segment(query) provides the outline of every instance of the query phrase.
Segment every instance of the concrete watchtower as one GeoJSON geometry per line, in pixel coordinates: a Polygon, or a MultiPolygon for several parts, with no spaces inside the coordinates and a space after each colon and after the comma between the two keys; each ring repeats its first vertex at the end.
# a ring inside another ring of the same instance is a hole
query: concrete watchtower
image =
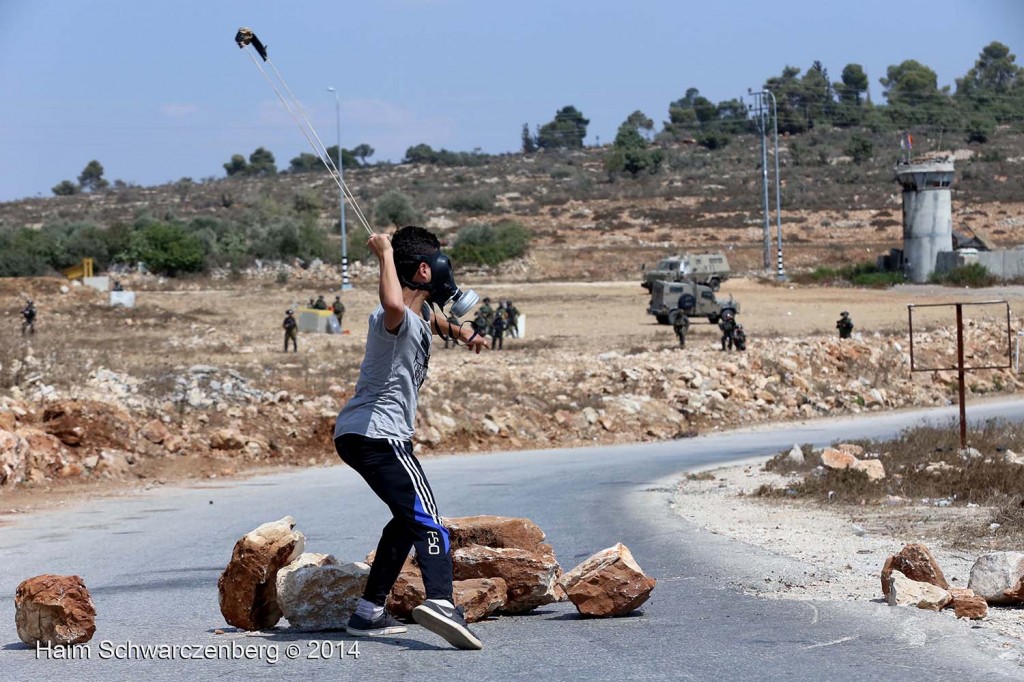
{"type": "Polygon", "coordinates": [[[935,268],[938,252],[953,250],[952,239],[951,187],[955,174],[953,160],[897,165],[896,178],[903,188],[903,270],[909,281],[916,283],[926,283],[935,268]]]}

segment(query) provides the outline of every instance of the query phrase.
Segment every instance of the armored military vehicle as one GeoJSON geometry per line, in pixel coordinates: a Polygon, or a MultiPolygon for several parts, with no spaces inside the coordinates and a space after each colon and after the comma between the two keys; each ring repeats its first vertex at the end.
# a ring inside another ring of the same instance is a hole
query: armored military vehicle
{"type": "Polygon", "coordinates": [[[673,324],[676,315],[683,313],[690,318],[700,317],[707,318],[710,323],[716,324],[726,310],[732,310],[734,314],[740,312],[740,304],[731,295],[726,299],[719,299],[710,287],[690,281],[677,282],[663,281],[654,281],[651,287],[651,298],[647,313],[654,315],[660,324],[673,324]]]}
{"type": "Polygon", "coordinates": [[[649,270],[644,269],[641,285],[650,291],[653,282],[661,280],[672,281],[684,281],[691,280],[708,286],[714,291],[718,290],[721,283],[729,278],[730,270],[728,262],[724,254],[720,253],[704,253],[702,254],[686,254],[669,257],[661,260],[656,267],[649,270]]]}

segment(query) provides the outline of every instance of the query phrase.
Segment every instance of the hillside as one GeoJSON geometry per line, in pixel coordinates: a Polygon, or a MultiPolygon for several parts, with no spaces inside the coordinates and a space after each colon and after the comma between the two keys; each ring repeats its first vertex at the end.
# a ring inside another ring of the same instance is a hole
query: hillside
{"type": "MultiPolygon", "coordinates": [[[[727,249],[737,270],[757,270],[762,261],[762,230],[759,137],[739,136],[723,149],[710,151],[693,144],[665,148],[666,160],[658,174],[610,179],[603,165],[609,148],[473,157],[481,165],[450,167],[422,164],[381,164],[346,170],[346,180],[368,216],[384,191],[397,190],[408,195],[429,226],[451,239],[461,227],[474,222],[519,221],[533,233],[530,257],[506,274],[533,280],[633,277],[639,267],[676,248],[727,249]]],[[[844,153],[853,131],[834,129],[780,139],[784,243],[788,269],[873,260],[877,254],[900,244],[900,197],[891,175],[898,148],[892,133],[870,135],[875,157],[857,165],[844,153]]],[[[156,187],[124,187],[97,194],[28,199],[0,204],[0,227],[38,227],[57,222],[89,221],[104,227],[131,222],[140,215],[185,221],[200,217],[245,223],[301,203],[317,212],[317,222],[337,244],[337,187],[323,171],[263,178],[184,180],[156,187]]],[[[1024,133],[1001,128],[985,145],[968,145],[957,139],[923,139],[918,149],[941,149],[957,158],[957,182],[954,197],[954,228],[981,228],[1000,245],[1024,242],[1024,201],[1018,184],[1024,155],[1024,133]]],[[[363,230],[349,211],[349,232],[363,230]]]]}

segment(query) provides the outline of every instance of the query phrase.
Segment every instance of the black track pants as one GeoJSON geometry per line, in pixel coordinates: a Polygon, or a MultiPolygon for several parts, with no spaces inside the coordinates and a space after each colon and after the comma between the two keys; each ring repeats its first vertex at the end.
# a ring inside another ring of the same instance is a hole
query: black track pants
{"type": "Polygon", "coordinates": [[[441,523],[432,492],[420,465],[412,453],[412,443],[408,441],[373,439],[357,434],[344,434],[335,439],[336,449],[342,460],[363,477],[377,496],[390,508],[393,518],[383,529],[363,598],[382,607],[411,549],[415,545],[417,562],[421,570],[427,599],[452,600],[452,562],[448,531],[441,523]]]}

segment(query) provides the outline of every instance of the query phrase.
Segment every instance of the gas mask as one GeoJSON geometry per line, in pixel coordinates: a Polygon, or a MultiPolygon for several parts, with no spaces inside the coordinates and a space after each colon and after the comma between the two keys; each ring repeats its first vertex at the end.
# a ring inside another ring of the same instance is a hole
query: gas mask
{"type": "Polygon", "coordinates": [[[473,308],[480,300],[479,295],[474,291],[470,289],[463,291],[456,285],[449,258],[439,250],[430,256],[418,258],[418,262],[425,262],[431,267],[431,283],[419,284],[406,281],[402,282],[408,287],[429,292],[429,302],[442,308],[451,303],[450,313],[455,316],[461,318],[473,308]]]}

